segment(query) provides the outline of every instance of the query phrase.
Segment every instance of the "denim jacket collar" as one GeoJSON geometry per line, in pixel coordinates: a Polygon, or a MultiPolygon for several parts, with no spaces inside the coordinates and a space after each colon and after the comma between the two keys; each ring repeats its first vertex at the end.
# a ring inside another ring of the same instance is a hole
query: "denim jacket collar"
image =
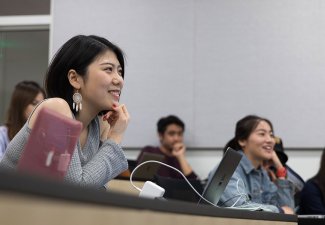
{"type": "Polygon", "coordinates": [[[246,156],[242,150],[240,150],[239,153],[241,153],[243,156],[241,160],[240,166],[241,165],[243,167],[244,171],[247,175],[253,171],[255,170],[255,169],[251,162],[246,156]]]}

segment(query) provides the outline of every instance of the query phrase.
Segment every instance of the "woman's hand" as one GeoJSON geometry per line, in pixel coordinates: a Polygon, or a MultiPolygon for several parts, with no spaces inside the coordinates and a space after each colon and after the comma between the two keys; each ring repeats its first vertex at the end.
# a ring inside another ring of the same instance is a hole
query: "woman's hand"
{"type": "Polygon", "coordinates": [[[272,182],[273,180],[273,182],[277,179],[286,179],[284,177],[278,178],[277,178],[276,173],[276,172],[271,169],[272,167],[275,168],[276,171],[281,168],[283,167],[283,166],[277,155],[275,151],[273,151],[272,154],[272,156],[270,160],[266,161],[263,162],[263,166],[264,168],[267,172],[272,182]]]}
{"type": "Polygon", "coordinates": [[[283,206],[280,208],[282,208],[285,214],[295,214],[294,210],[291,208],[287,206],[283,206]]]}
{"type": "Polygon", "coordinates": [[[270,180],[273,182],[277,179],[275,172],[271,169],[271,166],[267,160],[266,162],[264,162],[263,166],[265,170],[266,170],[268,175],[269,175],[270,180]]]}
{"type": "Polygon", "coordinates": [[[103,131],[101,135],[101,139],[103,140],[110,139],[114,141],[119,144],[121,143],[124,133],[128,125],[130,118],[129,114],[125,105],[123,104],[122,104],[118,106],[114,104],[113,105],[113,110],[106,113],[103,117],[103,121],[104,121],[108,122],[103,126],[103,131]]]}
{"type": "Polygon", "coordinates": [[[277,169],[278,169],[282,167],[283,167],[283,166],[275,151],[273,149],[272,156],[271,160],[273,164],[273,166],[277,169]]]}

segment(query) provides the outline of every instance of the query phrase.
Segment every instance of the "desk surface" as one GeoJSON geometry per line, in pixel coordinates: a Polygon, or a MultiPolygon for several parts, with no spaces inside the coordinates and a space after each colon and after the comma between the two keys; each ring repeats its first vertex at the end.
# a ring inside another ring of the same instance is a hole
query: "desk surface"
{"type": "MultiPolygon", "coordinates": [[[[139,191],[137,190],[133,187],[128,179],[114,179],[108,182],[108,191],[111,191],[118,192],[135,196],[139,196],[139,191]]],[[[133,181],[134,185],[142,189],[143,185],[144,185],[144,181],[133,181]]]]}
{"type": "MultiPolygon", "coordinates": [[[[8,223],[8,219],[21,219],[26,222],[25,214],[28,218],[32,215],[42,217],[55,218],[53,224],[60,222],[60,224],[70,224],[78,222],[78,224],[91,224],[95,221],[84,218],[81,213],[82,211],[87,215],[98,221],[114,221],[120,224],[128,224],[133,221],[143,221],[145,223],[157,224],[174,223],[176,219],[180,224],[211,224],[223,222],[235,224],[261,224],[265,225],[286,224],[290,225],[297,224],[297,216],[260,212],[254,212],[211,207],[211,206],[193,204],[184,202],[172,201],[165,201],[146,199],[124,194],[81,188],[71,185],[42,180],[17,174],[9,174],[0,171],[0,211],[2,215],[0,219],[1,224],[8,223]],[[67,215],[65,216],[58,216],[63,209],[67,215]],[[36,215],[32,214],[36,211],[36,215]],[[66,220],[67,216],[70,220],[66,220]]],[[[37,224],[35,220],[31,222],[37,224]]]]}

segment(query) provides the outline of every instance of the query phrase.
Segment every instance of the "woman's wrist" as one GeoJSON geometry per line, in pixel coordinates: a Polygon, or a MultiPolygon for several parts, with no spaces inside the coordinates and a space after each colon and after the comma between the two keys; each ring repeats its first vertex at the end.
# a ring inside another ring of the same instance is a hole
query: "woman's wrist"
{"type": "Polygon", "coordinates": [[[287,175],[287,171],[285,167],[282,166],[282,167],[277,168],[276,172],[276,176],[280,179],[283,178],[281,179],[285,179],[287,175]]]}
{"type": "Polygon", "coordinates": [[[115,142],[115,143],[120,144],[122,140],[122,136],[120,135],[116,135],[112,134],[108,136],[108,139],[115,142]]]}

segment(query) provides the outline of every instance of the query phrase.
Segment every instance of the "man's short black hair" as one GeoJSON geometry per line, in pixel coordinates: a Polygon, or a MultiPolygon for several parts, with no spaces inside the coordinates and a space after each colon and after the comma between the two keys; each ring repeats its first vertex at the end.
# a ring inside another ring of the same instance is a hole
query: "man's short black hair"
{"type": "Polygon", "coordinates": [[[157,127],[158,133],[163,134],[164,134],[168,125],[175,124],[181,127],[184,133],[185,129],[185,125],[182,120],[180,120],[177,116],[171,115],[169,115],[169,116],[161,118],[157,123],[157,127]]]}

